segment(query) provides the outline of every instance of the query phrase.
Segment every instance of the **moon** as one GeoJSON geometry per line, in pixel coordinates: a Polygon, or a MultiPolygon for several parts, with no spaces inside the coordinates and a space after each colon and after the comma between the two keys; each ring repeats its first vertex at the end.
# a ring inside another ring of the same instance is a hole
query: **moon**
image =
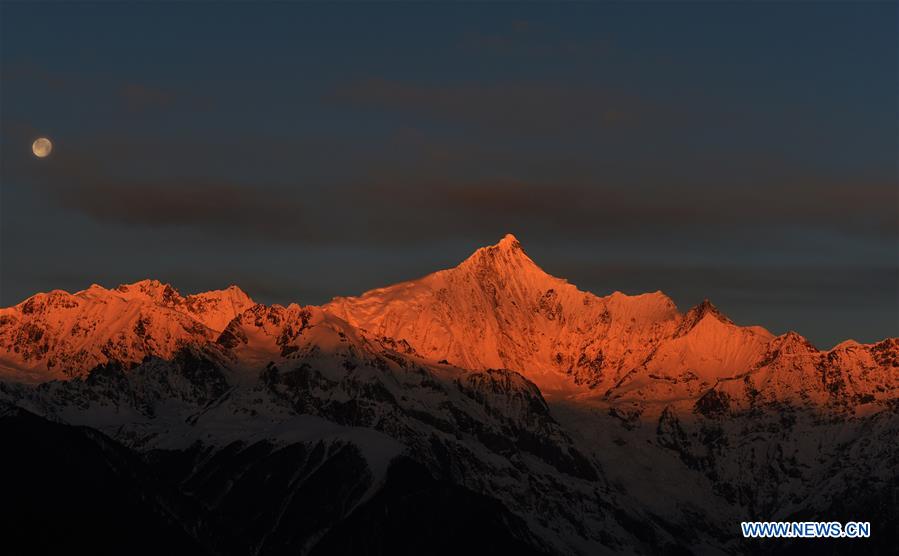
{"type": "Polygon", "coordinates": [[[52,149],[52,143],[48,138],[42,137],[35,140],[32,145],[32,149],[35,156],[39,158],[45,158],[51,153],[52,149]]]}

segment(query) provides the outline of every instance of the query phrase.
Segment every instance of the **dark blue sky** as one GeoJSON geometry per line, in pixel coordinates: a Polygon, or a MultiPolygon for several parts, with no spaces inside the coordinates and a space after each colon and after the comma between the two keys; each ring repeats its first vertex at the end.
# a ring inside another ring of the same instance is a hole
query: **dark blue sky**
{"type": "Polygon", "coordinates": [[[260,301],[317,303],[453,265],[475,249],[512,231],[544,269],[598,294],[663,289],[684,309],[708,297],[740,324],[762,324],[778,333],[795,328],[823,348],[849,336],[866,342],[899,333],[899,235],[897,11],[896,3],[628,4],[366,4],[216,3],[38,4],[2,3],[0,50],[2,153],[0,181],[0,305],[14,304],[35,291],[160,278],[187,292],[239,284],[260,301]],[[54,154],[41,161],[30,155],[30,142],[43,134],[55,141],[54,154]]]}

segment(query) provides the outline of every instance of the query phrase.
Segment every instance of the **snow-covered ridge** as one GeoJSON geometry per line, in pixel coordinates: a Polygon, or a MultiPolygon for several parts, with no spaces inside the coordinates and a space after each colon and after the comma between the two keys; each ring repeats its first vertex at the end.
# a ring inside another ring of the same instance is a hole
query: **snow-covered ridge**
{"type": "MultiPolygon", "coordinates": [[[[631,296],[618,292],[600,298],[544,271],[530,259],[515,236],[507,235],[498,244],[480,249],[455,268],[440,271],[416,280],[370,291],[358,297],[336,298],[322,308],[372,335],[403,341],[421,355],[471,369],[508,368],[516,370],[537,384],[546,396],[584,399],[601,394],[610,400],[626,400],[641,406],[685,399],[696,400],[719,382],[762,372],[770,366],[772,353],[785,354],[792,349],[810,350],[805,375],[823,372],[810,369],[831,366],[830,373],[842,376],[843,383],[858,383],[842,375],[862,373],[875,359],[872,352],[880,348],[894,354],[893,344],[877,345],[842,344],[827,352],[820,352],[795,332],[778,338],[760,326],[738,326],[707,300],[681,314],[671,299],[660,292],[631,296]],[[843,347],[855,346],[850,353],[843,347]]],[[[881,377],[880,382],[896,384],[895,370],[889,363],[864,371],[881,377]]],[[[826,396],[816,394],[802,398],[824,403],[826,396]]],[[[861,389],[859,399],[876,393],[861,389]]],[[[783,388],[773,397],[780,399],[788,394],[783,388]]],[[[821,389],[821,381],[806,386],[821,389]]],[[[877,400],[889,396],[878,390],[877,400]]]]}
{"type": "Polygon", "coordinates": [[[36,294],[14,306],[0,309],[0,376],[30,382],[84,375],[95,366],[114,360],[127,365],[136,364],[148,356],[169,357],[180,347],[213,341],[235,316],[254,304],[247,294],[234,285],[226,289],[183,296],[171,286],[155,280],[145,280],[111,289],[95,285],[73,294],[60,290],[36,294]]]}
{"type": "MultiPolygon", "coordinates": [[[[402,349],[430,362],[471,370],[514,369],[536,384],[545,396],[581,399],[598,397],[643,406],[680,400],[697,400],[712,388],[735,388],[736,380],[748,381],[771,398],[829,404],[840,389],[833,384],[847,384],[854,400],[887,400],[895,391],[895,341],[866,346],[849,341],[822,353],[795,332],[776,338],[762,327],[739,327],[707,300],[683,314],[662,292],[631,296],[617,292],[601,298],[541,270],[511,233],[494,245],[481,248],[454,268],[438,271],[419,279],[372,290],[357,297],[339,297],[320,307],[257,305],[237,287],[185,296],[160,281],[146,280],[109,289],[94,285],[73,295],[59,290],[36,295],[13,307],[0,309],[0,373],[12,380],[31,382],[85,375],[95,366],[113,360],[131,366],[150,356],[166,358],[183,346],[220,342],[252,368],[273,354],[300,348],[289,344],[311,321],[332,323],[329,330],[402,349]],[[254,338],[239,338],[244,324],[255,321],[254,338]]],[[[317,337],[305,349],[330,350],[340,343],[334,335],[317,337]]]]}

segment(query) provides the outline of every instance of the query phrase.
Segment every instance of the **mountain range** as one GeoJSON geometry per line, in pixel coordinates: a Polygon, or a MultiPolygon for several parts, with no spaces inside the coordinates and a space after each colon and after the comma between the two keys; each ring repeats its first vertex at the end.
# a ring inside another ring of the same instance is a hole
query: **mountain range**
{"type": "Polygon", "coordinates": [[[811,547],[835,553],[858,549],[887,554],[895,548],[899,501],[899,338],[867,345],[848,340],[824,352],[793,331],[778,337],[759,326],[738,326],[707,300],[683,313],[664,293],[596,296],[545,272],[529,258],[516,238],[508,234],[497,244],[479,249],[456,267],[319,306],[257,304],[238,287],[186,296],[155,279],[109,288],[40,293],[0,312],[0,420],[10,458],[3,458],[3,477],[18,477],[0,521],[10,526],[13,553],[42,553],[79,546],[100,553],[173,551],[197,554],[456,554],[462,551],[537,554],[689,554],[802,553],[811,547]],[[740,521],[870,520],[871,540],[743,540],[740,521]],[[119,532],[97,541],[106,528],[119,532]]]}

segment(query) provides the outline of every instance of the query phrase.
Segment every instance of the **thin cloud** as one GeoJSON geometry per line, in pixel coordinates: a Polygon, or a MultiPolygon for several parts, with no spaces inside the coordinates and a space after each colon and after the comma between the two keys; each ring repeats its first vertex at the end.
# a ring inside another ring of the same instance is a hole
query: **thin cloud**
{"type": "Polygon", "coordinates": [[[853,237],[895,241],[899,236],[898,191],[892,183],[845,183],[815,178],[771,183],[765,186],[668,183],[663,175],[629,186],[588,176],[546,181],[511,178],[426,177],[441,174],[438,167],[426,162],[409,173],[382,168],[360,172],[343,183],[299,181],[292,184],[211,177],[174,177],[140,178],[108,174],[98,162],[69,153],[46,166],[48,174],[35,174],[33,160],[5,166],[5,179],[27,181],[40,188],[59,205],[100,222],[130,227],[174,227],[244,239],[296,243],[354,242],[392,244],[408,244],[464,234],[470,237],[500,235],[508,231],[535,230],[545,237],[620,238],[675,234],[692,240],[763,229],[771,233],[832,233],[853,237]]]}
{"type": "Polygon", "coordinates": [[[378,187],[359,187],[357,193],[372,202],[385,197],[411,212],[428,214],[429,207],[440,207],[440,216],[434,215],[434,225],[468,222],[475,226],[510,230],[537,227],[551,235],[606,237],[628,235],[641,236],[676,232],[680,234],[725,234],[743,228],[764,228],[784,232],[799,227],[865,237],[896,238],[899,232],[895,210],[899,194],[892,184],[845,184],[814,181],[765,187],[667,186],[658,184],[639,187],[619,187],[595,183],[536,183],[518,180],[484,180],[459,183],[428,181],[404,185],[384,184],[378,187]]]}

